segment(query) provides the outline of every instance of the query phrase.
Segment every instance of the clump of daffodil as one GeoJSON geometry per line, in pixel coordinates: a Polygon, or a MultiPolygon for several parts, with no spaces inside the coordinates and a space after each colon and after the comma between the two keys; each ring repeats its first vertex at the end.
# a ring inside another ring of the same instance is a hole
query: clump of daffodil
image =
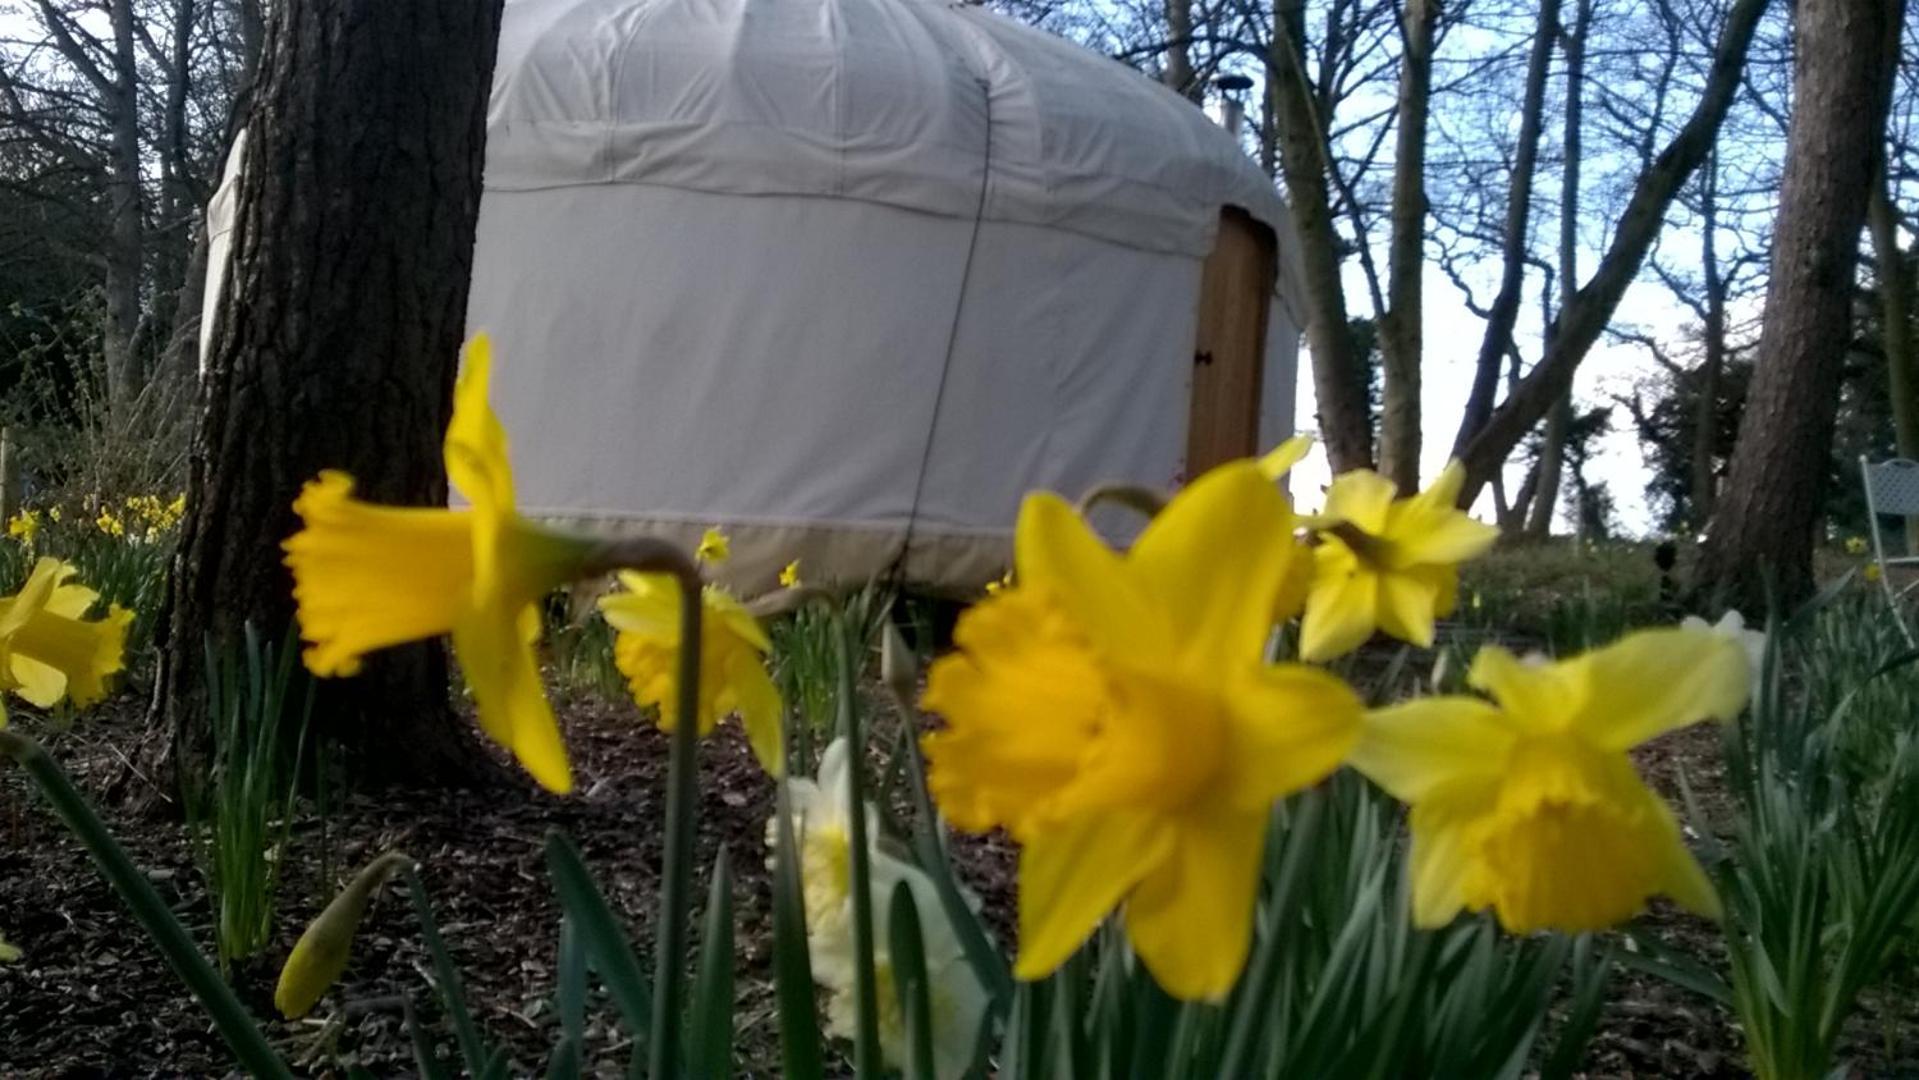
{"type": "Polygon", "coordinates": [[[584,571],[592,542],[536,526],[517,513],[505,431],[487,403],[491,348],[484,333],[469,342],[445,441],[445,461],[452,484],[471,503],[470,509],[404,508],[373,505],[354,498],[352,477],[329,470],[308,484],[293,506],[306,527],[285,542],[308,669],[321,676],[354,675],[366,653],[399,644],[449,633],[484,732],[511,751],[537,782],[558,793],[571,788],[569,761],[532,652],[541,625],[535,602],[584,571]]]}
{"type": "Polygon", "coordinates": [[[110,510],[103,509],[96,518],[94,523],[98,531],[105,535],[116,538],[124,538],[127,533],[125,522],[110,510]]]}
{"type": "MultiPolygon", "coordinates": [[[[759,621],[723,587],[709,584],[702,589],[701,680],[697,715],[700,735],[705,736],[728,714],[738,714],[759,764],[772,776],[782,773],[781,697],[763,662],[772,645],[759,621]]],[[[680,643],[680,586],[677,579],[663,575],[626,572],[619,575],[625,590],[600,598],[599,608],[617,633],[614,650],[616,667],[626,676],[632,696],[640,706],[657,706],[660,728],[670,732],[676,722],[678,655],[680,643]]]]}
{"type": "Polygon", "coordinates": [[[730,540],[724,532],[717,528],[707,528],[703,534],[694,554],[695,562],[705,565],[718,565],[730,559],[730,540]]]}
{"type": "Polygon", "coordinates": [[[412,864],[408,856],[397,852],[387,852],[368,864],[304,931],[282,969],[274,996],[275,1007],[288,1019],[297,1019],[307,1014],[345,970],[350,958],[352,944],[372,898],[391,874],[412,864]]]}
{"type": "Polygon", "coordinates": [[[1434,643],[1435,619],[1451,613],[1457,602],[1458,564],[1483,553],[1497,540],[1498,531],[1455,508],[1466,475],[1462,465],[1454,461],[1428,490],[1406,498],[1396,498],[1396,485],[1371,470],[1358,470],[1337,476],[1328,489],[1325,506],[1315,524],[1320,541],[1314,552],[1314,571],[1306,599],[1300,646],[1302,660],[1330,660],[1363,644],[1377,630],[1425,648],[1434,643]]]}
{"type": "MultiPolygon", "coordinates": [[[[71,581],[77,572],[73,566],[45,556],[37,561],[18,595],[0,600],[0,691],[9,691],[36,706],[46,709],[67,698],[77,707],[89,706],[105,696],[107,678],[123,669],[125,636],[133,614],[115,604],[97,621],[84,618],[100,598],[95,591],[71,581]]],[[[0,706],[0,726],[5,724],[5,710],[0,706]]]]}
{"type": "Polygon", "coordinates": [[[796,559],[785,566],[780,573],[778,580],[781,587],[790,589],[798,587],[801,583],[800,570],[800,561],[796,559]]]}
{"type": "Polygon", "coordinates": [[[1742,708],[1748,694],[1748,663],[1743,646],[1731,636],[1704,630],[1669,628],[1636,632],[1606,647],[1563,662],[1527,664],[1497,646],[1479,651],[1467,680],[1494,700],[1454,695],[1413,701],[1370,712],[1352,764],[1411,808],[1413,915],[1419,927],[1442,926],[1462,910],[1493,910],[1504,927],[1520,934],[1546,928],[1580,933],[1610,927],[1634,915],[1651,895],[1664,894],[1699,914],[1716,917],[1720,904],[1704,872],[1686,848],[1672,811],[1639,778],[1626,752],[1642,742],[1702,719],[1731,719],[1742,708]]]}
{"type": "Polygon", "coordinates": [[[1015,533],[1016,583],[968,610],[955,630],[959,650],[932,665],[924,704],[947,724],[925,739],[931,790],[949,821],[968,831],[1005,827],[1021,845],[1018,977],[1043,978],[1073,953],[1108,913],[1119,907],[1135,951],[1165,989],[1182,999],[1219,999],[1233,986],[1248,952],[1268,812],[1274,800],[1318,781],[1336,768],[1358,736],[1361,704],[1344,682],[1316,668],[1264,661],[1272,610],[1246,597],[1276,595],[1302,549],[1293,540],[1295,520],[1288,500],[1252,460],[1209,471],[1172,499],[1125,554],[1113,552],[1059,496],[1035,493],[1022,506],[1015,533]]]}
{"type": "Polygon", "coordinates": [[[41,514],[37,510],[23,509],[7,520],[7,533],[9,537],[15,539],[28,546],[34,544],[41,525],[41,514]]]}
{"type": "MultiPolygon", "coordinates": [[[[874,921],[874,968],[881,1049],[889,1068],[905,1068],[908,1052],[907,1037],[894,986],[890,947],[891,896],[901,882],[911,890],[921,923],[927,973],[935,1072],[943,1080],[957,1080],[971,1065],[989,998],[969,962],[931,879],[917,867],[886,852],[873,841],[881,835],[876,811],[870,804],[862,808],[867,820],[869,880],[874,921]]],[[[850,776],[845,739],[835,739],[822,754],[816,780],[795,777],[789,784],[795,838],[797,842],[811,965],[815,979],[828,989],[828,1031],[846,1039],[857,1037],[857,964],[853,928],[850,776]]],[[[768,823],[769,848],[777,831],[777,819],[768,823]]]]}

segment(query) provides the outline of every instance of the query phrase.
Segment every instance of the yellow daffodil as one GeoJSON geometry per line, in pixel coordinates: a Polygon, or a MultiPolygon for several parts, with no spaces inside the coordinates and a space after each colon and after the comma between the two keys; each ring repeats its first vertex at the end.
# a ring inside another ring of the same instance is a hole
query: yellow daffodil
{"type": "Polygon", "coordinates": [[[1455,507],[1466,473],[1457,461],[1449,466],[1431,488],[1410,498],[1396,499],[1394,483],[1366,469],[1336,477],[1328,490],[1325,508],[1318,520],[1321,542],[1315,550],[1314,570],[1301,631],[1301,656],[1308,662],[1336,658],[1362,644],[1377,630],[1425,648],[1432,645],[1436,619],[1450,613],[1456,604],[1458,581],[1457,564],[1483,553],[1497,540],[1497,529],[1474,520],[1455,507]]]}
{"type": "Polygon", "coordinates": [[[367,652],[449,633],[485,733],[509,750],[538,782],[557,793],[569,791],[571,778],[565,747],[543,688],[532,646],[539,634],[538,599],[580,574],[591,543],[530,524],[516,512],[505,432],[487,402],[491,348],[481,334],[469,344],[445,441],[445,460],[452,483],[471,503],[471,509],[396,508],[370,504],[352,497],[353,478],[331,470],[309,483],[293,506],[306,527],[285,542],[308,669],[321,676],[352,675],[367,652]]]}
{"type": "Polygon", "coordinates": [[[28,545],[34,544],[40,526],[40,513],[34,510],[22,510],[7,521],[7,535],[28,545]]]}
{"type": "MultiPolygon", "coordinates": [[[[709,585],[702,590],[701,677],[698,711],[699,734],[707,735],[724,715],[738,713],[759,763],[769,774],[779,775],[783,768],[780,696],[763,663],[771,644],[758,620],[721,586],[709,585]]],[[[680,642],[680,588],[676,578],[628,572],[619,576],[626,590],[601,598],[598,605],[617,634],[614,659],[638,705],[657,707],[660,727],[671,732],[676,721],[678,654],[680,642]]]]}
{"type": "Polygon", "coordinates": [[[996,595],[1009,588],[1013,585],[1013,572],[1009,569],[999,578],[986,584],[985,591],[989,597],[996,595]]]}
{"type": "Polygon", "coordinates": [[[61,522],[64,514],[58,505],[48,508],[48,517],[51,522],[57,524],[61,522]]]}
{"type": "MultiPolygon", "coordinates": [[[[1300,615],[1304,609],[1313,578],[1313,558],[1308,552],[1289,562],[1289,571],[1275,596],[1273,615],[1273,623],[1284,623],[1300,615]]],[[[1310,435],[1298,435],[1286,440],[1258,460],[1263,475],[1276,482],[1282,478],[1310,452],[1314,441],[1310,435]]]]}
{"type": "Polygon", "coordinates": [[[1862,572],[1863,580],[1869,583],[1876,583],[1880,581],[1883,575],[1883,571],[1878,563],[1869,563],[1864,568],[1862,572]]]}
{"type": "Polygon", "coordinates": [[[1308,455],[1313,445],[1313,438],[1308,435],[1297,435],[1285,440],[1259,460],[1259,468],[1269,479],[1277,481],[1308,455]]]}
{"type": "Polygon", "coordinates": [[[1702,719],[1731,719],[1742,708],[1748,693],[1748,662],[1741,644],[1729,636],[1702,630],[1669,628],[1636,632],[1605,648],[1559,663],[1524,664],[1500,647],[1482,648],[1469,671],[1468,684],[1491,695],[1493,702],[1463,695],[1418,700],[1370,712],[1352,764],[1411,808],[1414,922],[1423,927],[1443,926],[1462,910],[1493,910],[1509,931],[1597,931],[1632,917],[1652,894],[1663,893],[1697,913],[1716,917],[1720,906],[1706,875],[1686,848],[1671,810],[1639,778],[1626,752],[1642,742],[1702,719]]]}
{"type": "MultiPolygon", "coordinates": [[[[49,708],[66,697],[78,707],[89,706],[105,696],[107,678],[123,669],[125,636],[133,614],[113,604],[102,619],[90,620],[83,618],[100,598],[94,590],[70,582],[77,572],[73,566],[45,556],[37,561],[20,593],[0,601],[0,690],[9,691],[40,708],[49,708]]],[[[0,724],[4,724],[4,709],[0,709],[0,724]]]]}
{"type": "Polygon", "coordinates": [[[1169,992],[1184,999],[1219,999],[1233,986],[1247,954],[1268,813],[1273,800],[1316,782],[1337,767],[1357,737],[1361,707],[1350,687],[1322,670],[1263,662],[1272,611],[1246,597],[1276,595],[1299,550],[1289,501],[1251,460],[1211,470],[1174,497],[1123,556],[1107,547],[1065,501],[1051,494],[1033,494],[1022,507],[1014,535],[1017,583],[967,611],[955,631],[959,651],[933,664],[924,703],[947,723],[925,739],[932,791],[949,821],[972,832],[1003,826],[1021,843],[1018,976],[1042,978],[1071,955],[1109,912],[1123,905],[1126,930],[1140,958],[1169,992]]]}
{"type": "Polygon", "coordinates": [[[779,584],[785,588],[796,588],[800,583],[800,561],[796,559],[789,563],[782,570],[779,576],[779,584]]]}
{"type": "MultiPolygon", "coordinates": [[[[872,892],[881,1049],[889,1067],[904,1068],[907,1055],[906,1033],[892,979],[889,924],[893,891],[902,882],[911,890],[920,919],[929,986],[935,1071],[942,1080],[957,1080],[970,1066],[989,999],[968,960],[931,879],[917,867],[886,852],[876,843],[881,834],[876,810],[869,804],[863,808],[867,821],[869,881],[872,892]]],[[[822,754],[816,781],[798,777],[789,783],[813,974],[829,991],[828,1030],[847,1039],[855,1037],[857,972],[852,925],[851,860],[851,796],[845,740],[836,738],[822,754]]],[[[769,847],[777,829],[777,820],[768,823],[769,847]]]]}
{"type": "Polygon", "coordinates": [[[95,520],[96,528],[103,534],[117,538],[125,537],[126,533],[124,521],[109,510],[102,510],[95,520]]]}
{"type": "Polygon", "coordinates": [[[717,528],[708,528],[703,534],[700,542],[695,551],[695,562],[708,565],[718,565],[730,559],[730,542],[726,534],[717,528]]]}
{"type": "Polygon", "coordinates": [[[1868,543],[1864,537],[1853,536],[1847,539],[1844,546],[1847,553],[1854,555],[1864,554],[1868,549],[1868,543]]]}

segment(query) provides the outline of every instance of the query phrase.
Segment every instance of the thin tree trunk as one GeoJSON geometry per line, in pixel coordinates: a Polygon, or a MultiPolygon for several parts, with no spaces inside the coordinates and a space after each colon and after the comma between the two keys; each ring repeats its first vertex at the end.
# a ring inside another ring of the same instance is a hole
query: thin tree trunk
{"type": "Polygon", "coordinates": [[[1165,0],[1167,43],[1163,82],[1167,87],[1197,103],[1203,99],[1204,90],[1196,78],[1191,59],[1191,42],[1193,31],[1191,0],[1165,0]]]}
{"type": "Polygon", "coordinates": [[[1691,453],[1691,497],[1694,530],[1703,530],[1709,522],[1715,505],[1717,482],[1716,467],[1719,387],[1726,350],[1726,284],[1719,265],[1717,249],[1718,212],[1717,203],[1718,165],[1715,153],[1702,176],[1702,274],[1704,279],[1706,315],[1703,331],[1704,356],[1696,386],[1694,425],[1691,453]]]}
{"type": "Polygon", "coordinates": [[[1699,564],[1696,584],[1702,597],[1749,606],[1767,598],[1767,576],[1772,576],[1778,602],[1792,605],[1813,591],[1812,549],[1834,426],[1845,349],[1851,330],[1851,300],[1860,233],[1884,130],[1904,0],[1800,0],[1795,23],[1794,95],[1771,274],[1752,386],[1729,471],[1699,564]]]}
{"type": "MultiPolygon", "coordinates": [[[[202,641],[232,642],[249,621],[271,639],[288,625],[293,609],[280,543],[298,527],[290,506],[303,483],[324,468],[341,468],[356,476],[360,496],[388,504],[444,505],[448,491],[440,452],[463,327],[481,185],[486,113],[502,0],[286,0],[271,7],[248,124],[248,150],[240,183],[232,269],[210,359],[191,469],[189,512],[176,558],[156,701],[156,719],[169,744],[191,755],[203,737],[202,641]]],[[[444,651],[433,643],[373,655],[358,678],[325,683],[316,722],[357,762],[359,779],[455,780],[470,774],[478,758],[469,732],[450,718],[444,651]]]]}
{"type": "Polygon", "coordinates": [[[1273,14],[1276,25],[1266,74],[1280,129],[1280,169],[1286,178],[1307,288],[1307,347],[1313,354],[1313,387],[1318,405],[1318,428],[1335,473],[1372,466],[1372,407],[1366,403],[1366,366],[1345,315],[1345,294],[1339,285],[1339,238],[1334,229],[1327,175],[1332,167],[1305,64],[1305,0],[1281,0],[1273,14]]]}
{"type": "MultiPolygon", "coordinates": [[[[1898,218],[1891,201],[1883,168],[1873,187],[1867,214],[1874,249],[1882,323],[1882,339],[1886,355],[1888,384],[1898,456],[1919,461],[1919,396],[1919,381],[1915,381],[1914,339],[1911,323],[1910,301],[1912,284],[1907,271],[1906,254],[1898,245],[1898,218]]],[[[1906,518],[1908,550],[1919,554],[1919,518],[1906,518]]]]}
{"type": "MultiPolygon", "coordinates": [[[[1566,61],[1566,101],[1562,141],[1564,146],[1558,237],[1558,309],[1564,311],[1578,285],[1577,238],[1582,152],[1585,48],[1592,11],[1592,0],[1576,0],[1573,28],[1560,34],[1566,61]]],[[[1553,516],[1559,498],[1565,443],[1572,422],[1573,404],[1570,386],[1549,415],[1540,460],[1539,499],[1527,532],[1539,540],[1550,536],[1553,516]]]]}
{"type": "Polygon", "coordinates": [[[1578,366],[1602,333],[1658,235],[1673,199],[1713,147],[1719,128],[1737,92],[1751,41],[1769,0],[1734,0],[1725,18],[1706,85],[1688,121],[1636,180],[1632,195],[1615,228],[1613,240],[1593,274],[1564,307],[1542,357],[1501,405],[1489,411],[1490,395],[1469,404],[1454,446],[1468,473],[1460,503],[1469,506],[1491,476],[1571,385],[1578,366]]]}
{"type": "Polygon", "coordinates": [[[1365,358],[1360,354],[1350,330],[1339,270],[1339,242],[1333,225],[1328,176],[1331,164],[1309,76],[1304,68],[1304,0],[1280,0],[1275,9],[1275,28],[1268,66],[1268,84],[1278,122],[1280,159],[1301,248],[1308,313],[1306,335],[1312,359],[1320,431],[1334,473],[1372,467],[1372,431],[1365,358]]]}
{"type": "Polygon", "coordinates": [[[105,258],[104,296],[106,325],[102,340],[109,410],[115,415],[129,406],[138,389],[141,376],[137,336],[142,313],[141,295],[144,282],[144,201],[141,180],[142,150],[140,139],[139,76],[136,62],[132,0],[111,0],[108,16],[113,37],[112,66],[106,94],[110,132],[107,194],[109,242],[105,258]]]}
{"type": "Polygon", "coordinates": [[[1381,320],[1382,404],[1379,470],[1405,493],[1418,489],[1420,479],[1423,286],[1423,256],[1428,203],[1424,182],[1432,61],[1438,11],[1436,0],[1406,0],[1401,16],[1402,53],[1398,90],[1398,108],[1389,254],[1388,307],[1381,320]]]}
{"type": "Polygon", "coordinates": [[[1544,94],[1561,0],[1541,0],[1537,28],[1530,52],[1524,86],[1518,140],[1508,190],[1508,205],[1502,240],[1502,271],[1500,287],[1488,310],[1488,322],[1482,342],[1454,456],[1461,456],[1468,430],[1476,431],[1490,414],[1507,345],[1513,333],[1521,303],[1533,183],[1542,124],[1544,94]]]}

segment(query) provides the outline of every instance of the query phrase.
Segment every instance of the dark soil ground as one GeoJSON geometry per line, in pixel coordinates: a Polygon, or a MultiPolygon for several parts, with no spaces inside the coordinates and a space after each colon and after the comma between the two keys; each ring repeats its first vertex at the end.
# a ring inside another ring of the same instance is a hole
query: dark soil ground
{"type": "MultiPolygon", "coordinates": [[[[301,929],[351,871],[385,850],[402,849],[421,861],[444,934],[488,1038],[511,1052],[515,1077],[542,1072],[555,1028],[551,1007],[558,915],[544,866],[543,839],[554,828],[572,835],[645,956],[650,950],[663,814],[664,739],[627,709],[576,694],[561,705],[579,782],[578,795],[555,799],[514,778],[508,786],[482,791],[355,795],[329,810],[324,844],[318,822],[304,819],[294,837],[275,940],[258,962],[235,970],[233,979],[256,1016],[269,1017],[276,970],[301,929]]],[[[208,1023],[71,839],[16,772],[0,772],[0,931],[26,951],[22,962],[0,966],[0,1077],[229,1075],[228,1058],[208,1023]]],[[[348,975],[308,1021],[267,1023],[272,1041],[314,1075],[337,1074],[356,1061],[380,1076],[413,1074],[412,1060],[399,1009],[406,998],[430,1020],[447,1056],[454,1050],[428,984],[429,965],[405,891],[389,888],[363,928],[348,975]]],[[[729,724],[703,747],[701,861],[709,866],[724,841],[736,883],[738,1067],[743,1075],[776,1075],[778,1068],[770,962],[770,907],[763,838],[773,794],[737,731],[729,724]]],[[[1609,1003],[1586,1064],[1588,1075],[1614,1077],[1735,1077],[1745,1075],[1732,1018],[1708,1000],[1655,979],[1622,970],[1608,993],[1609,1003]]],[[[178,822],[108,806],[103,809],[121,841],[210,952],[211,918],[200,876],[178,822]]],[[[125,698],[64,733],[48,732],[16,713],[16,722],[39,737],[90,792],[121,778],[140,731],[134,703],[125,698]]],[[[1919,1077],[1919,996],[1908,986],[1869,1001],[1850,1055],[1854,1076],[1919,1077]]],[[[1648,748],[1641,766],[1669,794],[1681,768],[1713,817],[1725,810],[1716,777],[1716,733],[1700,728],[1648,748]]],[[[1012,908],[1011,850],[993,839],[961,842],[958,858],[988,911],[1002,921],[1012,908]]],[[[1643,929],[1720,968],[1713,926],[1661,907],[1644,918],[1643,929]]],[[[590,1008],[588,1056],[615,1075],[625,1057],[613,1008],[590,1008]]]]}

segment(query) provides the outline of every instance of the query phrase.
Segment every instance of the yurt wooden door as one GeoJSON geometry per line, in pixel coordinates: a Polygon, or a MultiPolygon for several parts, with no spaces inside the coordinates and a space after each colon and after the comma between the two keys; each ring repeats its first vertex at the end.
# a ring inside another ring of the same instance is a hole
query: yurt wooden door
{"type": "Polygon", "coordinates": [[[1223,462],[1257,453],[1266,332],[1276,273],[1275,239],[1272,230],[1235,207],[1223,209],[1215,248],[1204,262],[1198,309],[1198,323],[1192,374],[1186,472],[1189,478],[1223,462]]]}

